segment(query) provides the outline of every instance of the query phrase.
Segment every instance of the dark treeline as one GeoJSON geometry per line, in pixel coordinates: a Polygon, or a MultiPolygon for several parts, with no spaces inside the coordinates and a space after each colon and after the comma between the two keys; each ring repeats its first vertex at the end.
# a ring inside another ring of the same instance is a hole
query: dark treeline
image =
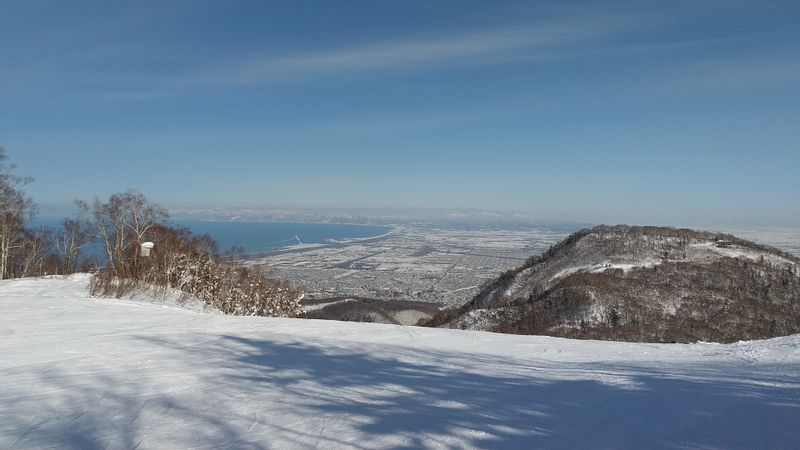
{"type": "Polygon", "coordinates": [[[52,275],[67,275],[81,271],[94,272],[89,288],[93,295],[121,297],[141,290],[160,295],[174,290],[203,301],[207,306],[228,314],[290,317],[299,315],[299,291],[289,283],[269,277],[260,268],[245,266],[229,255],[220,255],[217,243],[207,234],[195,235],[188,228],[168,226],[168,211],[146,199],[144,195],[133,190],[111,195],[108,200],[76,201],[76,216],[62,220],[58,228],[29,226],[37,211],[35,203],[22,189],[33,180],[14,174],[15,166],[9,163],[5,149],[0,149],[0,279],[52,275]],[[104,262],[86,251],[90,245],[100,246],[104,262]]]}

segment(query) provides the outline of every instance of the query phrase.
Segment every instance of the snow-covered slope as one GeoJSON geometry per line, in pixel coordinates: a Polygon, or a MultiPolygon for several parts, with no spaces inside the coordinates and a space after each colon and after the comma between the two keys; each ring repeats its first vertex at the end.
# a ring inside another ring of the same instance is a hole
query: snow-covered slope
{"type": "Polygon", "coordinates": [[[85,278],[0,281],[0,448],[647,448],[797,448],[800,438],[800,335],[763,341],[731,344],[630,344],[328,321],[220,316],[145,302],[87,298],[85,278]]]}

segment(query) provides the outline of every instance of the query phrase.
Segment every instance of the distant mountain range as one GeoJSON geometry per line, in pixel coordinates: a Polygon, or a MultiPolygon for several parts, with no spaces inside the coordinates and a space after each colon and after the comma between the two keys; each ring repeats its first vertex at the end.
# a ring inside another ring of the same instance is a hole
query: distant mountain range
{"type": "Polygon", "coordinates": [[[800,258],[780,250],[723,234],[662,227],[600,226],[574,233],[545,253],[485,284],[477,296],[459,309],[444,311],[433,318],[427,325],[455,328],[593,339],[660,342],[716,341],[723,342],[774,337],[800,332],[800,258]]]}

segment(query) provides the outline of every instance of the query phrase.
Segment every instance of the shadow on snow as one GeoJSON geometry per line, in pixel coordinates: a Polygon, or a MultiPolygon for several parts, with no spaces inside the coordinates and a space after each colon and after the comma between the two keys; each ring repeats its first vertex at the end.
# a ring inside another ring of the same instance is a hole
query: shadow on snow
{"type": "MultiPolygon", "coordinates": [[[[660,364],[669,370],[634,364],[584,364],[527,359],[511,364],[508,358],[466,353],[436,352],[385,345],[339,342],[322,345],[229,336],[210,336],[207,345],[186,346],[164,338],[139,338],[186,361],[193,380],[190,386],[171,386],[166,392],[142,377],[120,374],[76,378],[54,370],[42,371],[41,378],[57,394],[6,395],[3,434],[12,433],[18,447],[45,446],[80,448],[178,446],[246,448],[299,447],[373,447],[416,448],[432,446],[498,448],[635,448],[712,447],[735,448],[793,447],[800,439],[800,387],[790,373],[781,380],[759,378],[748,364],[710,364],[706,367],[660,364]]],[[[157,373],[155,379],[172,376],[168,373],[157,373]]]]}

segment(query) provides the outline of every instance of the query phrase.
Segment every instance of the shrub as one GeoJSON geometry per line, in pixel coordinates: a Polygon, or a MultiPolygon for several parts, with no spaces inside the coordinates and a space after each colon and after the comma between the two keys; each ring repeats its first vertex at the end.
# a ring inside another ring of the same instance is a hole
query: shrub
{"type": "MultiPolygon", "coordinates": [[[[139,290],[145,290],[165,293],[169,289],[175,289],[200,300],[210,307],[221,311],[226,314],[260,316],[296,317],[301,313],[299,305],[300,291],[287,282],[270,277],[258,267],[247,267],[230,258],[220,258],[217,244],[209,235],[195,235],[185,227],[171,227],[153,221],[141,223],[135,228],[125,228],[128,221],[118,218],[122,213],[108,217],[106,212],[113,209],[98,203],[92,212],[98,236],[105,233],[110,264],[93,276],[90,285],[90,294],[118,297],[129,295],[139,290]],[[155,244],[150,256],[146,257],[139,254],[140,243],[149,241],[155,244]]],[[[130,210],[145,208],[158,211],[160,215],[151,214],[154,218],[163,216],[160,208],[151,204],[140,194],[127,193],[119,198],[131,197],[136,201],[130,210]]],[[[138,217],[140,214],[124,212],[138,217]]]]}

